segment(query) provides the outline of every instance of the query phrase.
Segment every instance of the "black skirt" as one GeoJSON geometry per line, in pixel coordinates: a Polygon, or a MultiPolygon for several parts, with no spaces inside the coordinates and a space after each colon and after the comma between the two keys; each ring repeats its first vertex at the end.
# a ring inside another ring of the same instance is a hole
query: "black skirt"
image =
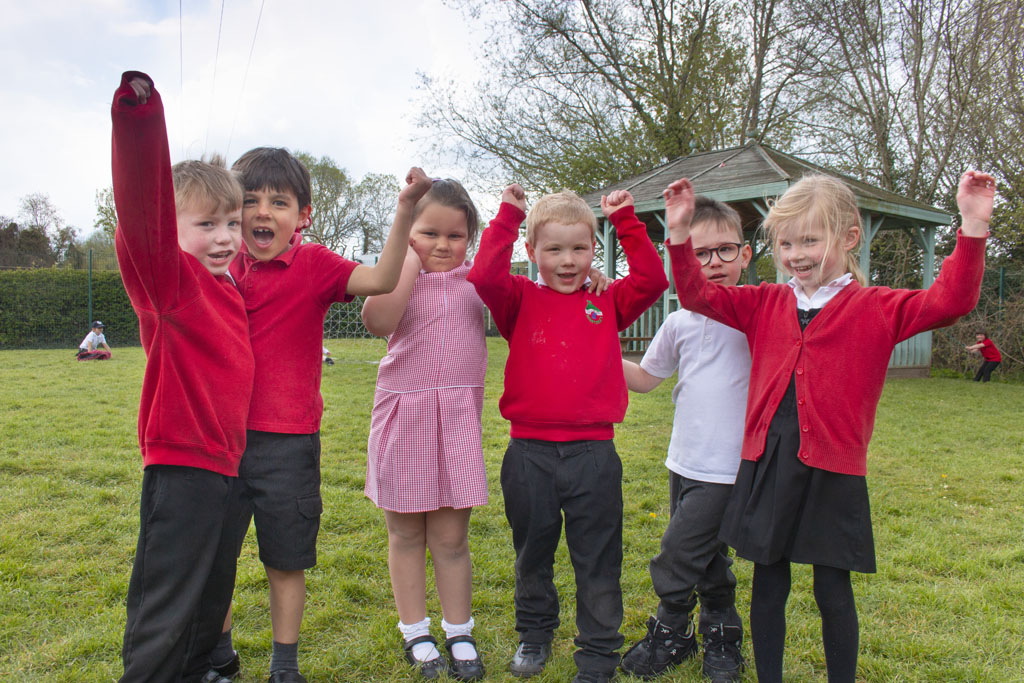
{"type": "Polygon", "coordinates": [[[874,546],[869,501],[865,477],[841,474],[807,466],[799,460],[800,433],[796,404],[795,384],[793,380],[770,425],[763,456],[757,462],[745,460],[741,463],[720,530],[720,539],[734,548],[739,556],[760,564],[772,564],[784,559],[799,563],[821,565],[865,573],[876,572],[874,546]]]}

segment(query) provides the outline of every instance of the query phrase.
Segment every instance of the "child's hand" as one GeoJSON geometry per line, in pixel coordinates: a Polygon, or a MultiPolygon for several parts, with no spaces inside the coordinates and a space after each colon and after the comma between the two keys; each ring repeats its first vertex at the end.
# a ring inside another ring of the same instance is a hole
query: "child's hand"
{"type": "Polygon", "coordinates": [[[586,290],[589,294],[602,295],[615,280],[607,277],[601,270],[591,267],[589,275],[591,281],[586,290]]]}
{"type": "Polygon", "coordinates": [[[985,236],[988,231],[988,223],[991,218],[993,208],[996,180],[989,174],[972,170],[964,173],[960,179],[956,198],[958,207],[963,220],[962,228],[965,234],[972,236],[985,236]]]}
{"type": "Polygon", "coordinates": [[[134,92],[139,104],[145,104],[151,95],[151,90],[152,86],[148,80],[144,78],[136,76],[129,81],[130,86],[134,92]]]}
{"type": "Polygon", "coordinates": [[[681,244],[689,238],[689,230],[695,203],[695,197],[692,185],[688,179],[682,178],[670,184],[663,193],[666,206],[666,220],[670,233],[670,242],[676,244],[681,244]]]}
{"type": "Polygon", "coordinates": [[[419,256],[415,250],[412,243],[412,239],[410,239],[410,246],[407,253],[404,265],[404,267],[412,269],[415,265],[415,273],[422,269],[422,262],[419,256]]]}
{"type": "Polygon", "coordinates": [[[413,167],[409,171],[406,177],[406,187],[402,189],[399,195],[399,202],[414,205],[429,191],[432,185],[432,179],[426,175],[424,171],[418,167],[413,167]]]}
{"type": "Polygon", "coordinates": [[[503,192],[500,199],[504,203],[509,203],[518,208],[522,211],[526,212],[526,198],[524,190],[519,184],[513,183],[508,186],[503,192]]]}
{"type": "Polygon", "coordinates": [[[601,202],[601,207],[603,214],[607,217],[624,207],[634,205],[634,198],[627,190],[617,190],[606,196],[602,195],[601,202]]]}

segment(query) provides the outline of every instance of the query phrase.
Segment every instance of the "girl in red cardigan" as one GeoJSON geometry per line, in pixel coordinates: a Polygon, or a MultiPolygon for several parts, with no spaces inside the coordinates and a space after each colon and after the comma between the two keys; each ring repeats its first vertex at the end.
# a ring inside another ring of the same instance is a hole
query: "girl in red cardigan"
{"type": "Polygon", "coordinates": [[[693,208],[693,188],[685,178],[670,185],[664,194],[673,272],[681,305],[745,332],[751,349],[752,365],[741,464],[721,529],[721,539],[736,549],[738,555],[754,562],[750,625],[758,679],[762,683],[782,681],[786,602],[790,589],[790,562],[813,564],[814,593],[821,615],[829,682],[855,681],[858,644],[858,624],[849,571],[875,572],[875,557],[865,476],[867,448],[889,360],[895,344],[921,332],[950,324],[973,309],[978,298],[995,183],[991,176],[969,170],[960,180],[957,196],[962,222],[953,254],[943,262],[941,273],[927,291],[864,286],[858,258],[862,228],[855,194],[838,179],[818,175],[804,177],[774,203],[765,221],[777,266],[792,277],[786,284],[764,283],[757,287],[726,287],[707,282],[689,244],[689,226],[693,208]]]}

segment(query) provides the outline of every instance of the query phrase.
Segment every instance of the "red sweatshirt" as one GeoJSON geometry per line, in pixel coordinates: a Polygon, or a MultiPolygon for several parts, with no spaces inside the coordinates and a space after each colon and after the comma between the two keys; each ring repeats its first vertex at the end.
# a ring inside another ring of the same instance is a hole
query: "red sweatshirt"
{"type": "Polygon", "coordinates": [[[801,441],[798,457],[809,466],[845,474],[865,476],[867,449],[873,429],[875,415],[893,348],[899,342],[921,332],[950,325],[973,309],[979,296],[984,264],[986,238],[971,238],[958,234],[955,250],[943,263],[940,274],[928,290],[896,290],[885,287],[863,287],[854,280],[829,301],[802,332],[797,319],[795,294],[787,284],[763,283],[757,287],[726,287],[707,282],[693,253],[691,242],[669,246],[674,278],[681,305],[738,329],[747,335],[752,361],[742,456],[743,460],[759,460],[765,449],[767,431],[792,377],[795,381],[801,441]]]}
{"type": "Polygon", "coordinates": [[[253,382],[254,361],[249,342],[248,325],[241,295],[230,278],[213,276],[197,259],[179,249],[170,160],[161,97],[154,88],[147,103],[139,105],[128,81],[142,73],[126,72],[113,100],[113,187],[117,214],[116,249],[124,285],[140,322],[140,336],[147,358],[138,419],[139,440],[145,467],[153,464],[189,466],[235,477],[245,445],[245,428],[253,382]]]}
{"type": "Polygon", "coordinates": [[[615,282],[599,297],[582,290],[566,295],[510,272],[512,251],[525,215],[516,207],[505,202],[484,234],[468,278],[490,310],[498,329],[510,345],[505,371],[505,390],[499,404],[502,415],[511,422],[511,437],[552,441],[607,440],[614,437],[613,423],[622,421],[628,404],[618,334],[655,302],[668,285],[663,263],[631,206],[621,209],[610,217],[627,258],[630,275],[615,282]]]}

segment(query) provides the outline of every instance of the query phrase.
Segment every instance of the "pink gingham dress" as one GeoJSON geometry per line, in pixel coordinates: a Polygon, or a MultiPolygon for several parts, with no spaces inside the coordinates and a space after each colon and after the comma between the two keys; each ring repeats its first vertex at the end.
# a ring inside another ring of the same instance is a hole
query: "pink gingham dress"
{"type": "Polygon", "coordinates": [[[485,504],[488,498],[481,439],[481,417],[486,367],[486,352],[483,304],[466,278],[471,266],[468,262],[448,272],[419,272],[406,309],[394,333],[388,338],[388,353],[380,363],[368,444],[367,476],[364,492],[378,507],[394,512],[407,513],[432,511],[443,507],[464,508],[485,504]]]}

